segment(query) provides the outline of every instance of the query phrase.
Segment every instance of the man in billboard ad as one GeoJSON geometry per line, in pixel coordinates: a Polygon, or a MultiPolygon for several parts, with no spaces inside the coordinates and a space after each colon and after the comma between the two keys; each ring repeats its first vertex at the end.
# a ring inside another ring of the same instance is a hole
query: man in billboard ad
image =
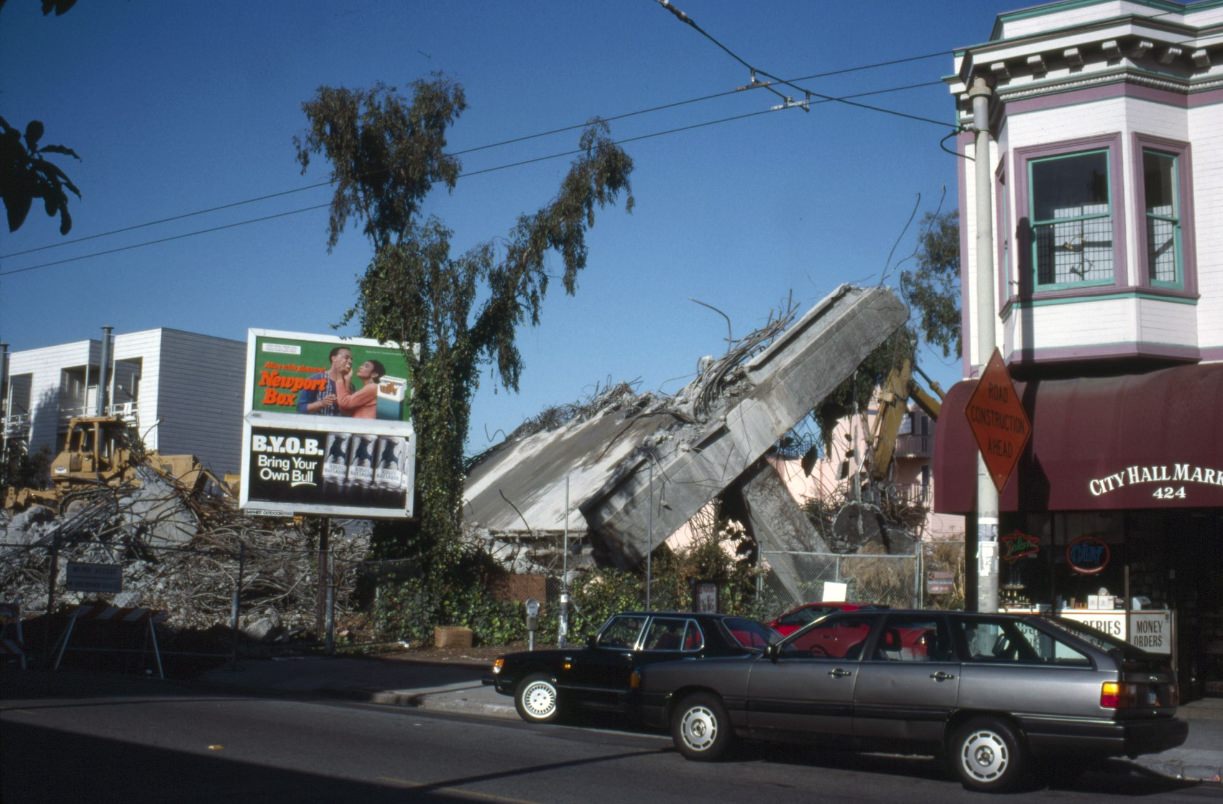
{"type": "Polygon", "coordinates": [[[399,345],[367,339],[343,338],[251,329],[248,341],[247,384],[240,505],[244,510],[271,515],[309,514],[378,517],[407,517],[412,516],[415,440],[411,419],[408,363],[399,345]]]}

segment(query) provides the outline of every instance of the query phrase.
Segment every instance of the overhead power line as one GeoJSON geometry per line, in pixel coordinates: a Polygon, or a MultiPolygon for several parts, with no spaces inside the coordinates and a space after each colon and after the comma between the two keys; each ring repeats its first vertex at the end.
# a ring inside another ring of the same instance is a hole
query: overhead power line
{"type": "MultiPolygon", "coordinates": [[[[189,238],[305,213],[330,207],[329,202],[291,210],[127,245],[0,272],[0,277],[8,276],[40,270],[93,258],[189,238]]],[[[795,107],[776,106],[765,109],[624,138],[616,140],[616,144],[623,145],[761,116],[795,107]]],[[[461,173],[457,178],[462,179],[572,156],[581,153],[580,148],[565,151],[461,173]]],[[[883,94],[938,85],[939,80],[859,93],[855,97],[883,94]]],[[[245,202],[236,202],[213,208],[214,211],[236,207],[244,203],[253,203],[255,199],[245,202]]],[[[259,201],[291,194],[294,190],[262,196],[259,201]]],[[[116,231],[128,231],[155,224],[151,222],[116,231]]],[[[190,213],[161,220],[166,222],[190,217],[190,213]]],[[[304,189],[313,189],[331,183],[321,182],[304,189]]],[[[76,242],[103,236],[95,235],[88,238],[80,238],[76,242]]],[[[816,101],[820,103],[831,102],[838,99],[816,101]]]]}
{"type": "Polygon", "coordinates": [[[871,111],[887,114],[917,121],[926,122],[947,128],[956,128],[947,122],[852,101],[812,91],[795,83],[804,79],[782,79],[746,61],[727,46],[706,31],[690,17],[667,0],[656,0],[660,5],[682,22],[690,27],[749,70],[750,83],[746,88],[763,87],[783,100],[786,105],[794,105],[806,109],[812,96],[830,102],[837,102],[871,111]],[[804,94],[806,101],[797,101],[775,89],[774,83],[786,86],[804,94]],[[760,82],[757,78],[758,74],[772,80],[769,82],[760,82]]]}
{"type": "MultiPolygon", "coordinates": [[[[248,205],[320,188],[332,184],[331,179],[245,199],[238,200],[89,235],[54,242],[24,250],[0,255],[1,260],[69,246],[248,205]]],[[[653,106],[600,118],[609,123],[740,94],[746,89],[767,88],[763,83],[653,106]]],[[[789,80],[798,82],[844,75],[946,56],[947,50],[927,53],[814,73],[789,80]]],[[[450,152],[450,156],[460,156],[583,129],[589,123],[583,122],[450,152]]],[[[838,100],[933,85],[939,82],[919,84],[845,96],[838,100]]],[[[482,172],[491,172],[502,168],[493,168],[482,172]]]]}

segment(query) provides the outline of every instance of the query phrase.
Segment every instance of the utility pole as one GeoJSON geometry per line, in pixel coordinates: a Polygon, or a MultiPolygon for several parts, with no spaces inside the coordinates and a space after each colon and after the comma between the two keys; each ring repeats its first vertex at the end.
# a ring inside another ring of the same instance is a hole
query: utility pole
{"type": "MultiPolygon", "coordinates": [[[[973,105],[973,123],[976,134],[974,154],[976,247],[975,264],[977,309],[976,313],[977,375],[981,377],[996,345],[995,322],[995,293],[992,222],[992,176],[990,154],[989,102],[992,93],[984,77],[977,76],[968,92],[973,105]]],[[[978,568],[977,611],[996,612],[998,608],[998,491],[986,466],[984,457],[978,452],[976,531],[977,537],[978,568]]]]}

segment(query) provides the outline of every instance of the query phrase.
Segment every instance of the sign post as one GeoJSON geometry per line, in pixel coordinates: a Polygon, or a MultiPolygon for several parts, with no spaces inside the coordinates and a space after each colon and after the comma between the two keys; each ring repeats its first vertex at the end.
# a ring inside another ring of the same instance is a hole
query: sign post
{"type": "Polygon", "coordinates": [[[1013,470],[1030,436],[1030,424],[996,345],[966,406],[966,415],[979,449],[977,488],[977,611],[996,612],[998,605],[998,500],[1002,489],[1013,470]]]}

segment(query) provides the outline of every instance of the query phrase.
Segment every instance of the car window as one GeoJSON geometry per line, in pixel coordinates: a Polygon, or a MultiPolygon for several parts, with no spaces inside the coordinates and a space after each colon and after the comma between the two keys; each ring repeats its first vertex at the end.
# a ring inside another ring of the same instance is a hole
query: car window
{"type": "Polygon", "coordinates": [[[802,626],[827,613],[834,610],[829,607],[803,607],[781,617],[778,621],[779,625],[796,626],[802,626]]]}
{"type": "Polygon", "coordinates": [[[730,633],[735,642],[744,648],[763,649],[777,637],[776,633],[759,622],[745,618],[737,618],[733,617],[725,619],[723,624],[730,633]]]}
{"type": "Polygon", "coordinates": [[[1104,633],[1078,621],[1061,618],[1046,618],[1042,621],[1059,630],[1065,631],[1078,638],[1088,642],[1103,651],[1121,655],[1127,658],[1140,658],[1145,655],[1144,651],[1125,641],[1104,633]]]}
{"type": "Polygon", "coordinates": [[[634,649],[637,643],[638,638],[646,621],[646,616],[622,615],[613,618],[604,628],[597,640],[597,644],[601,647],[634,649]]]}
{"type": "Polygon", "coordinates": [[[651,620],[644,644],[644,650],[667,651],[679,651],[685,643],[685,633],[690,621],[684,618],[672,618],[656,617],[651,620]]]}
{"type": "Polygon", "coordinates": [[[861,654],[872,625],[879,615],[855,612],[847,614],[832,615],[797,632],[782,643],[779,654],[783,657],[803,657],[857,660],[861,658],[861,654]]]}
{"type": "Polygon", "coordinates": [[[942,617],[932,617],[928,615],[892,615],[886,620],[872,655],[873,660],[905,662],[954,661],[955,657],[946,625],[942,617]]]}
{"type": "Polygon", "coordinates": [[[702,650],[705,644],[704,635],[699,625],[695,621],[689,620],[684,637],[683,650],[687,652],[694,652],[702,650]]]}
{"type": "Polygon", "coordinates": [[[970,661],[997,663],[1028,664],[1055,664],[1067,666],[1091,666],[1090,658],[1067,643],[1026,623],[1014,620],[979,617],[959,620],[970,661]]]}

